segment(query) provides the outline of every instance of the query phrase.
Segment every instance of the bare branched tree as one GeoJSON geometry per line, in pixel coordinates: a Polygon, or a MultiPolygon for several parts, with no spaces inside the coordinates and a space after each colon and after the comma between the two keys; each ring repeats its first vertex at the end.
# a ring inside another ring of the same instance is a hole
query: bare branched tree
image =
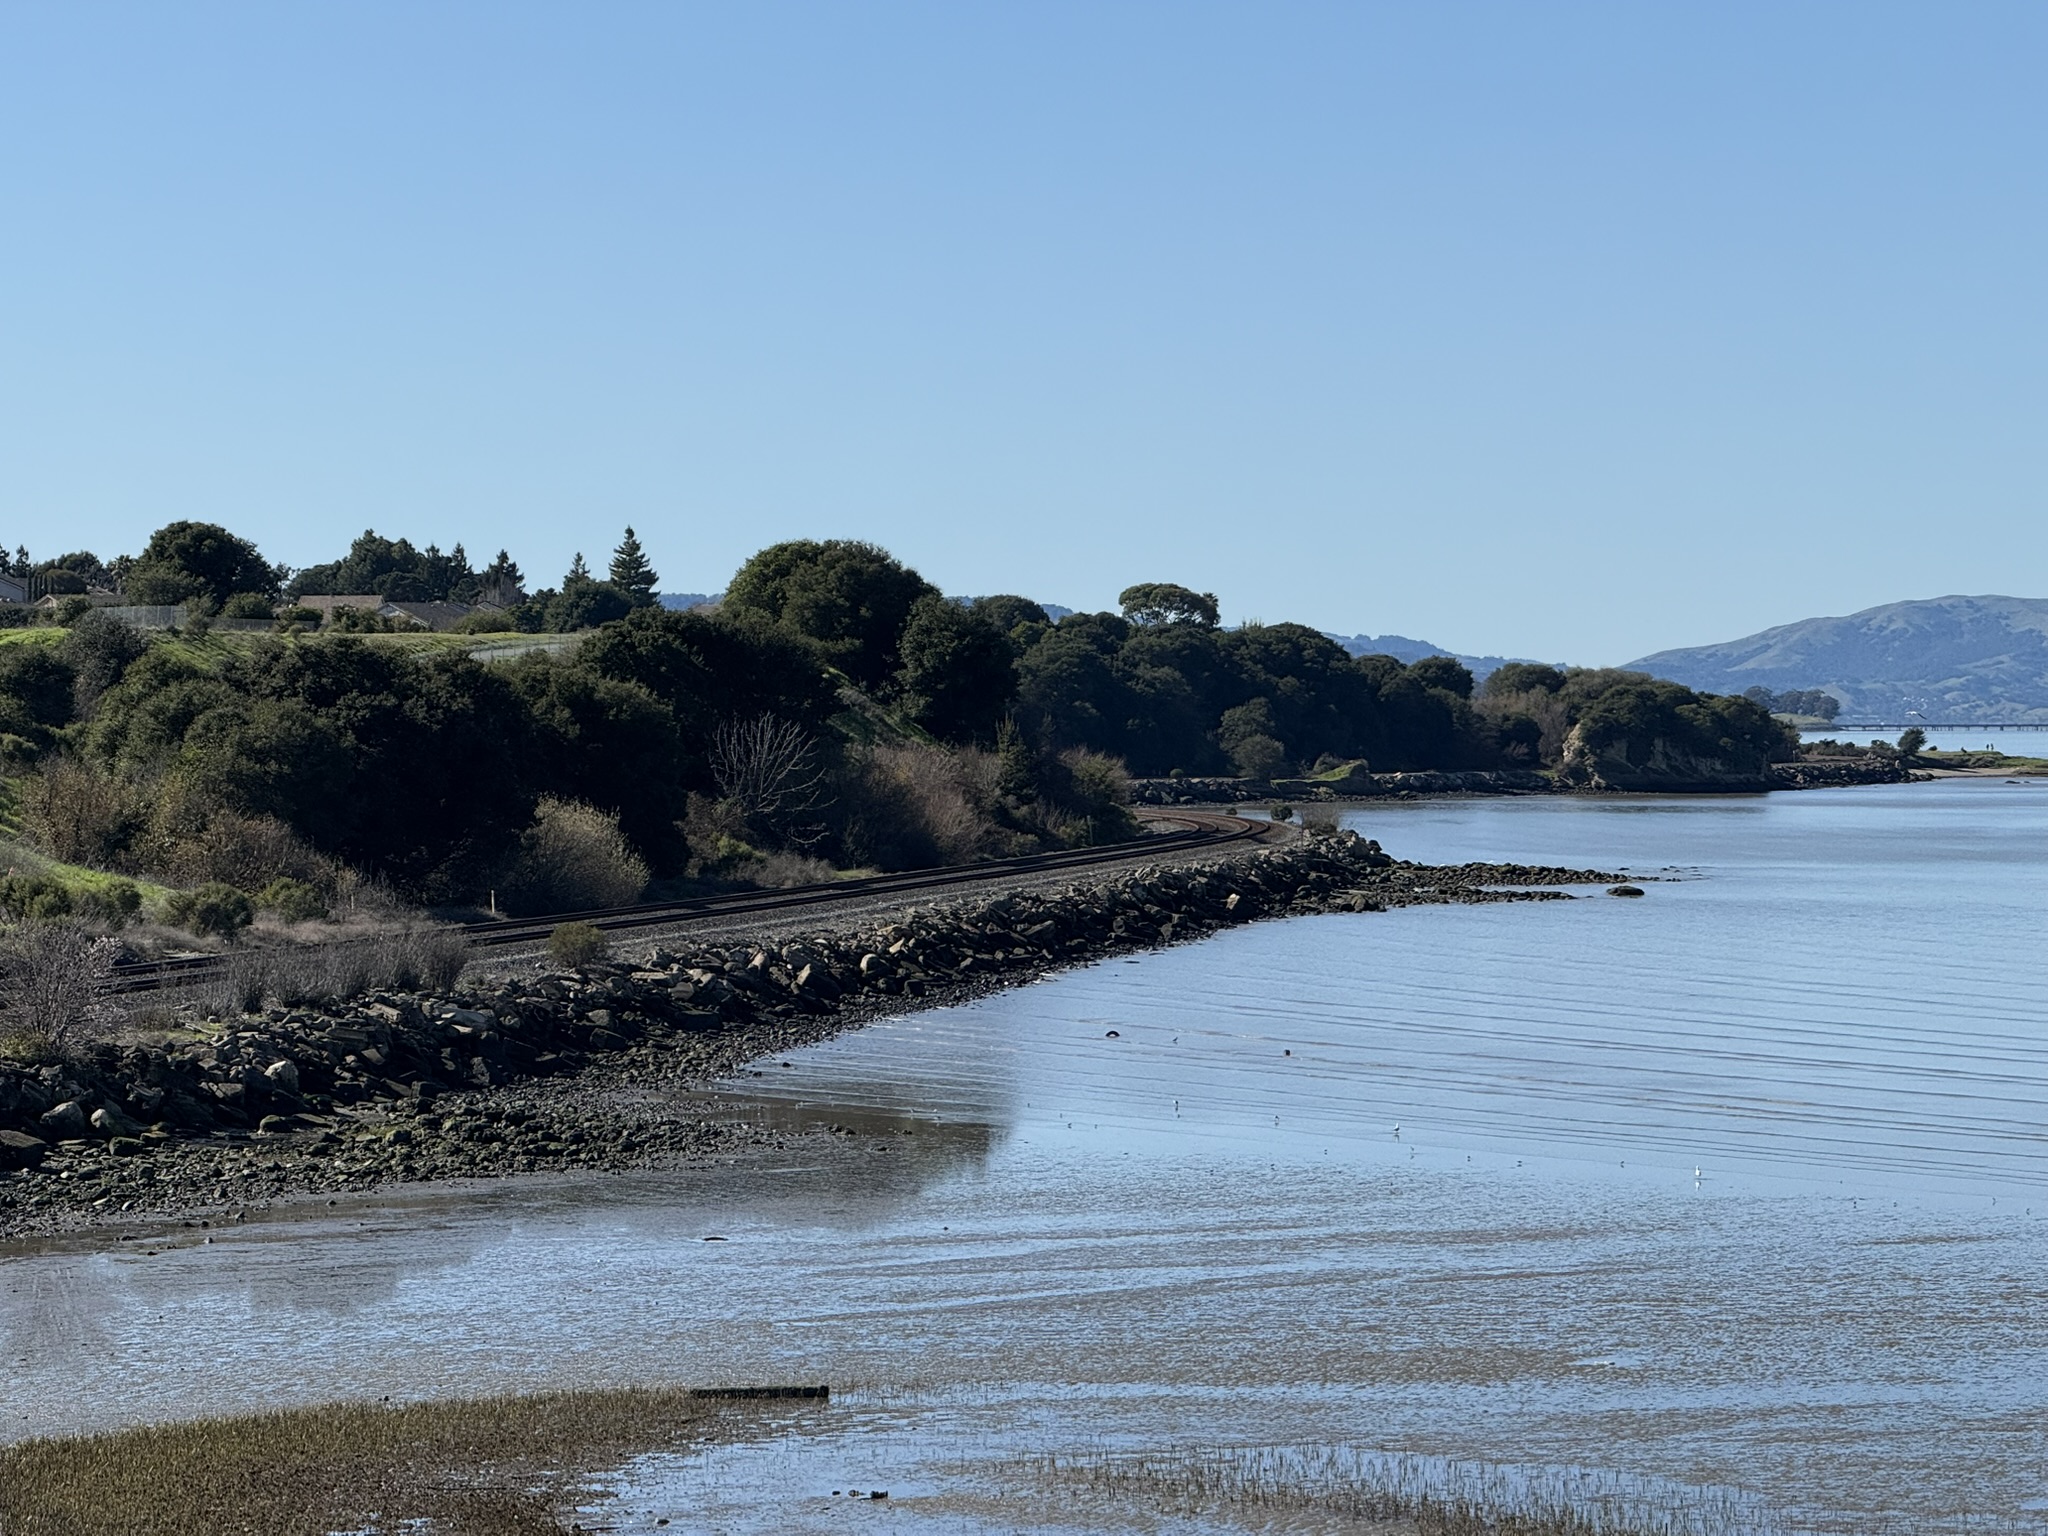
{"type": "Polygon", "coordinates": [[[801,845],[816,841],[824,829],[807,823],[807,818],[824,804],[825,775],[810,735],[799,726],[769,714],[746,721],[726,721],[713,732],[709,762],[722,799],[732,804],[747,823],[769,830],[787,841],[801,845]]]}
{"type": "Polygon", "coordinates": [[[57,1048],[110,1033],[123,1021],[121,1011],[108,1000],[119,943],[110,938],[94,936],[74,922],[27,922],[0,934],[0,1014],[11,1031],[57,1048]]]}

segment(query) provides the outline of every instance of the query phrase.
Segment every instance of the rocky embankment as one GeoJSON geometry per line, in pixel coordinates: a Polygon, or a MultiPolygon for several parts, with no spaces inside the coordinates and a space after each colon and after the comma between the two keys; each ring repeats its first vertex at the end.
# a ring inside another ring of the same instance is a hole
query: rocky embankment
{"type": "Polygon", "coordinates": [[[1934,775],[1912,772],[1902,760],[1836,760],[1807,758],[1796,762],[1776,764],[1771,767],[1772,787],[1783,789],[1808,789],[1903,783],[1930,780],[1934,775]]]}
{"type": "Polygon", "coordinates": [[[1751,793],[1911,782],[1933,777],[1909,771],[1901,761],[1805,759],[1768,765],[1745,774],[1715,776],[1700,772],[1689,778],[1680,773],[1632,778],[1591,777],[1578,783],[1532,771],[1418,772],[1353,775],[1335,785],[1306,781],[1265,782],[1223,778],[1158,779],[1133,781],[1133,800],[1143,805],[1266,804],[1290,801],[1400,799],[1456,795],[1600,794],[1622,792],[1709,793],[1751,793]]]}
{"type": "Polygon", "coordinates": [[[1567,899],[1555,886],[1613,882],[1609,873],[1506,865],[1422,866],[1394,861],[1376,844],[1345,831],[1205,864],[1150,867],[1071,887],[912,910],[886,927],[600,963],[576,971],[497,975],[440,995],[372,994],[330,1011],[298,1009],[195,1022],[201,1037],[126,1044],[101,1042],[40,1066],[0,1062],[0,1231],[42,1230],[128,1215],[223,1212],[296,1193],[368,1189],[387,1182],[580,1168],[605,1169],[716,1153],[774,1139],[758,1129],[693,1116],[658,1091],[701,1084],[760,1056],[819,1040],[883,1013],[960,1000],[1058,968],[1193,938],[1262,917],[1454,902],[1567,899]]]}
{"type": "Polygon", "coordinates": [[[1518,770],[1487,771],[1428,771],[1352,774],[1338,781],[1291,780],[1263,781],[1228,778],[1149,779],[1132,781],[1132,799],[1138,804],[1158,806],[1177,805],[1271,803],[1290,800],[1408,798],[1437,795],[1509,795],[1562,793],[1570,790],[1545,773],[1518,770]]]}

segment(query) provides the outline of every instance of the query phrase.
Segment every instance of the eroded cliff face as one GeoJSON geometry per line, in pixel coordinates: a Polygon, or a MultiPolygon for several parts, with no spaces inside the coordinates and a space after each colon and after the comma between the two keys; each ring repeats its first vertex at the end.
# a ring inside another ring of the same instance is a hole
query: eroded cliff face
{"type": "Polygon", "coordinates": [[[1621,739],[1596,745],[1588,741],[1582,727],[1574,727],[1566,740],[1558,773],[1562,780],[1578,788],[1626,791],[1686,792],[1760,792],[1777,786],[1777,781],[1765,753],[1732,742],[1724,754],[1706,755],[1683,748],[1660,736],[1621,739]]]}

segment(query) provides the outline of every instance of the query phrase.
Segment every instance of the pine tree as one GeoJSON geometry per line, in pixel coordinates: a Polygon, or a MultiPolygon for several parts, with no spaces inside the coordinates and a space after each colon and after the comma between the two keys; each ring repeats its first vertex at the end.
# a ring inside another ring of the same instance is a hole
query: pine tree
{"type": "Polygon", "coordinates": [[[564,579],[564,587],[581,583],[588,583],[591,579],[590,572],[584,557],[580,551],[575,554],[571,565],[564,579]]]}
{"type": "Polygon", "coordinates": [[[633,529],[628,525],[622,541],[613,554],[609,574],[612,583],[636,598],[652,597],[658,578],[648,561],[633,529]]]}
{"type": "Polygon", "coordinates": [[[496,557],[478,576],[483,586],[499,588],[515,593],[523,590],[524,577],[518,565],[509,555],[509,551],[501,548],[496,557]]]}

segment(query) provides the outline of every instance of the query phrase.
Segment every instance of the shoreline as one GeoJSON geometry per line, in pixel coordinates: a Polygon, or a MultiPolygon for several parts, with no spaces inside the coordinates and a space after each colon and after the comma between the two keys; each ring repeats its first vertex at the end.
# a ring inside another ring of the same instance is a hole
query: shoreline
{"type": "Polygon", "coordinates": [[[1167,947],[1260,919],[1457,903],[1573,899],[1558,886],[1615,884],[1614,873],[1492,864],[1433,867],[1395,861],[1372,842],[1344,831],[1195,863],[1143,866],[1053,892],[1027,891],[912,909],[877,927],[873,914],[799,938],[723,944],[682,956],[663,949],[578,970],[502,976],[440,994],[372,994],[334,1011],[276,1010],[220,1020],[207,1040],[167,1046],[92,1046],[72,1062],[33,1069],[0,1062],[0,1126],[13,1168],[0,1174],[0,1241],[180,1221],[195,1229],[244,1219],[248,1211],[447,1181],[695,1166],[786,1149],[792,1136],[691,1111],[680,1096],[762,1060],[904,1012],[951,1006],[1119,954],[1167,947]]]}
{"type": "MultiPolygon", "coordinates": [[[[1574,784],[1534,770],[1419,771],[1357,774],[1338,780],[1145,779],[1132,781],[1133,805],[1158,809],[1181,806],[1287,803],[1359,805],[1430,798],[1553,796],[1596,798],[1636,795],[1739,795],[1919,782],[1937,777],[1922,764],[1876,763],[1850,760],[1804,759],[1772,766],[1769,775],[1758,780],[1574,784]]],[[[1991,775],[2011,770],[1953,770],[1991,775]]]]}

